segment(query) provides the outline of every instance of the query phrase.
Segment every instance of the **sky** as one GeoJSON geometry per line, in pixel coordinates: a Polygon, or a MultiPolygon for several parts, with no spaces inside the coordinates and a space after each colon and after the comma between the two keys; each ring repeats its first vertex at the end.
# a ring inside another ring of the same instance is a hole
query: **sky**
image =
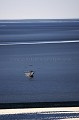
{"type": "Polygon", "coordinates": [[[79,0],[0,0],[0,19],[62,19],[75,18],[79,18],[79,0]]]}

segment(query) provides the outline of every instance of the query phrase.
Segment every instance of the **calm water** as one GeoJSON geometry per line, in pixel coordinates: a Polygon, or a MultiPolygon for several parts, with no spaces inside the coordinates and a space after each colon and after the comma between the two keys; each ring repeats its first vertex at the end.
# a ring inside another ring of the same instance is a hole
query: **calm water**
{"type": "Polygon", "coordinates": [[[78,20],[74,22],[74,20],[72,21],[42,22],[32,22],[10,23],[6,23],[1,21],[0,24],[0,103],[27,102],[49,102],[68,101],[79,101],[79,41],[78,43],[79,37],[79,22],[78,20]],[[33,70],[35,74],[33,78],[31,79],[25,76],[25,72],[29,71],[33,70]],[[51,43],[42,44],[42,42],[55,42],[57,41],[57,43],[51,43]],[[59,43],[58,41],[65,41],[65,43],[59,43]],[[36,45],[35,42],[41,42],[41,44],[36,43],[36,45]],[[73,41],[71,42],[66,42],[68,41],[73,41]],[[12,44],[15,43],[14,45],[12,44]]]}

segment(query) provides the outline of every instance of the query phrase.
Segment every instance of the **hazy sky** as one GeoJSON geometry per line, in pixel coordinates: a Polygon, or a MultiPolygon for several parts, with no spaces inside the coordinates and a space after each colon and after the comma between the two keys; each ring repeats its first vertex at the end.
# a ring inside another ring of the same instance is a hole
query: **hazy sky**
{"type": "Polygon", "coordinates": [[[79,18],[79,0],[0,0],[0,19],[46,19],[61,18],[79,18]]]}

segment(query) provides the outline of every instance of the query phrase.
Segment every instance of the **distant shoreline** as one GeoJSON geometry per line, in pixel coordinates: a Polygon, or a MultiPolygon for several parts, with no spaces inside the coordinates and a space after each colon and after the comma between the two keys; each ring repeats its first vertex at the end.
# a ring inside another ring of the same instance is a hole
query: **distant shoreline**
{"type": "Polygon", "coordinates": [[[11,19],[6,19],[4,20],[5,19],[0,20],[0,23],[47,23],[60,22],[79,22],[79,18],[75,19],[13,19],[15,20],[11,19]]]}

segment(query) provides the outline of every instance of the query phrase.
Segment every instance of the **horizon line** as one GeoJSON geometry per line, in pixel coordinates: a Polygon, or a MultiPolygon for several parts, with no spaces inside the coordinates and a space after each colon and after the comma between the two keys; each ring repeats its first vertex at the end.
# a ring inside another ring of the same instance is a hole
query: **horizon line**
{"type": "Polygon", "coordinates": [[[34,22],[32,23],[39,22],[79,22],[79,18],[71,18],[67,19],[69,18],[65,19],[64,18],[62,19],[0,19],[0,23],[9,23],[7,22],[12,23],[21,23],[25,22],[27,23],[31,23],[34,22]]]}

